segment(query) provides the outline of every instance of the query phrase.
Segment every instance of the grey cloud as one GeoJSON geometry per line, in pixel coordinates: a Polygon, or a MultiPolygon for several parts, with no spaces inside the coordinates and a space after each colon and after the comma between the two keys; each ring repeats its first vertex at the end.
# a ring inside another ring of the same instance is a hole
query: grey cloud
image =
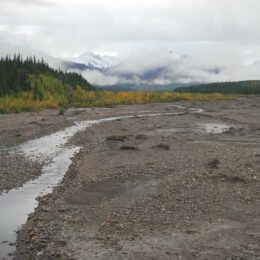
{"type": "Polygon", "coordinates": [[[141,58],[133,57],[116,69],[110,71],[110,75],[89,72],[92,79],[96,78],[100,82],[107,79],[109,83],[117,81],[130,81],[139,82],[145,80],[149,82],[191,81],[232,79],[255,77],[256,71],[255,67],[242,67],[260,59],[260,32],[259,28],[260,18],[258,11],[260,7],[260,0],[229,0],[225,1],[213,0],[133,0],[129,1],[111,0],[95,0],[1,0],[0,5],[0,41],[16,44],[29,46],[51,55],[60,57],[69,56],[89,50],[104,52],[115,52],[124,57],[128,54],[140,49],[146,52],[150,49],[170,48],[191,58],[178,60],[173,57],[168,58],[160,56],[160,58],[142,56],[141,58]]]}
{"type": "Polygon", "coordinates": [[[232,0],[224,1],[214,0],[210,1],[206,0],[173,0],[151,1],[143,0],[123,1],[113,0],[109,1],[101,0],[95,2],[88,0],[83,1],[79,0],[70,1],[66,0],[56,0],[50,1],[36,0],[5,0],[0,2],[0,24],[10,25],[15,23],[16,25],[23,24],[35,26],[42,28],[40,33],[31,37],[32,47],[39,46],[42,51],[55,53],[61,55],[65,53],[71,54],[85,51],[87,49],[103,49],[115,47],[116,51],[124,48],[120,43],[137,44],[144,42],[158,41],[166,43],[181,41],[191,42],[202,41],[229,41],[235,44],[242,43],[253,43],[258,44],[260,40],[260,32],[258,28],[260,18],[257,12],[260,7],[260,2],[256,0],[232,0]],[[19,5],[10,7],[10,3],[19,3],[19,5]],[[54,3],[59,8],[50,8],[54,3]],[[37,8],[42,5],[49,8],[37,8]]]}
{"type": "Polygon", "coordinates": [[[56,0],[2,0],[2,4],[5,3],[10,4],[8,5],[13,4],[18,4],[27,5],[27,4],[39,6],[55,6],[58,4],[54,1],[56,0]]]}
{"type": "MultiPolygon", "coordinates": [[[[92,71],[85,72],[85,77],[89,79],[90,82],[97,85],[108,86],[118,84],[145,85],[165,85],[206,83],[210,82],[229,81],[255,79],[259,79],[260,62],[256,61],[246,66],[242,63],[228,59],[231,57],[236,57],[237,50],[233,50],[225,60],[224,57],[220,57],[219,60],[214,60],[214,54],[213,56],[213,61],[209,56],[207,60],[207,65],[203,62],[198,62],[203,59],[202,57],[178,55],[176,54],[170,56],[170,58],[165,55],[163,55],[161,51],[153,53],[140,54],[138,59],[136,54],[132,57],[126,58],[122,64],[114,68],[109,69],[103,72],[101,71],[98,72],[92,71]],[[214,65],[215,62],[218,66],[214,65]]],[[[167,50],[166,53],[170,53],[167,50]]]]}

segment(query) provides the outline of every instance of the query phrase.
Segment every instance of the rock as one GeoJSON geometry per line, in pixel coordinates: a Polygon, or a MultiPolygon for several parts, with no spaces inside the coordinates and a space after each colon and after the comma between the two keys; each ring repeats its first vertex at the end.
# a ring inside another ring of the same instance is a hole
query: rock
{"type": "Polygon", "coordinates": [[[219,167],[220,161],[218,159],[215,159],[211,160],[209,163],[208,161],[208,166],[211,168],[218,169],[219,167]]]}
{"type": "Polygon", "coordinates": [[[165,150],[170,150],[170,146],[165,144],[158,144],[160,145],[152,146],[152,148],[157,148],[165,150]]]}
{"type": "Polygon", "coordinates": [[[143,134],[138,134],[137,136],[136,134],[136,138],[135,136],[136,140],[145,140],[149,138],[145,135],[143,134]]]}
{"type": "Polygon", "coordinates": [[[120,150],[138,150],[138,148],[133,146],[122,146],[121,145],[120,150]]]}
{"type": "Polygon", "coordinates": [[[127,138],[127,136],[123,135],[115,135],[107,137],[106,141],[107,140],[108,141],[125,141],[127,138]]]}

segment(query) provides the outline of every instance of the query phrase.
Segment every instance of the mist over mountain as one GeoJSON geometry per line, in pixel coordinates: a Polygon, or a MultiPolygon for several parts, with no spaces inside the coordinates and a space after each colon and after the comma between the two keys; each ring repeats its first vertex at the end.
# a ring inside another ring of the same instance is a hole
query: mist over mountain
{"type": "Polygon", "coordinates": [[[66,71],[79,73],[93,85],[100,88],[116,90],[131,90],[135,89],[156,90],[171,90],[180,87],[206,83],[251,80],[255,80],[259,79],[260,63],[259,59],[238,58],[237,50],[230,49],[227,55],[216,55],[213,51],[208,53],[207,59],[202,58],[204,54],[200,52],[190,54],[180,53],[168,48],[164,48],[135,51],[123,57],[119,57],[106,55],[101,55],[94,52],[87,51],[73,58],[58,58],[28,47],[24,47],[11,45],[0,45],[0,56],[12,55],[21,53],[24,58],[35,55],[37,59],[43,58],[52,68],[66,71]]]}
{"type": "Polygon", "coordinates": [[[75,57],[70,59],[71,60],[77,63],[84,64],[89,67],[95,69],[99,69],[103,70],[117,65],[121,63],[120,59],[114,56],[105,55],[101,55],[88,51],[85,52],[75,57]]]}
{"type": "Polygon", "coordinates": [[[93,82],[94,85],[100,86],[105,88],[109,86],[113,89],[120,89],[120,87],[123,89],[162,89],[173,89],[172,81],[168,75],[169,75],[174,67],[187,57],[184,55],[178,54],[171,50],[167,49],[160,49],[158,50],[143,52],[137,52],[133,53],[122,59],[120,63],[115,66],[112,66],[106,69],[101,71],[87,70],[83,72],[83,75],[93,82]]]}
{"type": "Polygon", "coordinates": [[[260,79],[260,32],[258,26],[260,19],[258,12],[260,5],[260,1],[254,0],[250,1],[238,0],[223,1],[191,0],[154,1],[142,0],[122,1],[114,0],[108,1],[102,0],[98,1],[82,0],[66,1],[56,0],[2,0],[1,4],[0,41],[5,42],[8,47],[13,44],[23,45],[27,47],[19,51],[25,56],[32,55],[32,48],[37,57],[43,56],[51,67],[80,73],[94,85],[103,87],[118,86],[130,86],[138,88],[173,86],[180,84],[196,84],[216,82],[223,82],[260,79]],[[116,55],[100,55],[104,53],[112,53],[116,55]]]}
{"type": "Polygon", "coordinates": [[[88,70],[82,71],[83,76],[87,78],[92,84],[104,88],[117,89],[121,87],[129,89],[150,89],[167,90],[182,86],[187,86],[195,84],[199,84],[217,82],[239,81],[246,80],[255,80],[259,79],[260,63],[257,59],[253,61],[246,56],[242,59],[237,55],[238,49],[230,49],[229,52],[218,55],[213,51],[208,53],[207,59],[203,58],[204,52],[199,52],[188,55],[184,53],[179,53],[169,49],[156,49],[152,51],[145,51],[133,53],[122,59],[121,63],[115,66],[102,70],[88,70]]]}

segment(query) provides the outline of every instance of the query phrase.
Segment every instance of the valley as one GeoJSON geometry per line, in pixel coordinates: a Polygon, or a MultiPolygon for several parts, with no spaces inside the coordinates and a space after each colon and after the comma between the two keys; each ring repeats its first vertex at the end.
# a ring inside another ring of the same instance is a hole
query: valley
{"type": "MultiPolygon", "coordinates": [[[[26,214],[30,214],[27,221],[18,233],[17,241],[1,241],[0,248],[11,248],[14,252],[4,258],[27,259],[230,259],[259,259],[260,248],[259,211],[260,195],[259,191],[260,167],[260,101],[258,96],[226,100],[198,101],[183,101],[159,104],[129,105],[98,108],[70,108],[62,113],[57,109],[15,114],[0,115],[0,144],[1,150],[0,165],[1,191],[0,202],[7,202],[8,194],[19,194],[20,199],[28,191],[26,187],[37,187],[39,183],[46,185],[42,194],[35,195],[30,192],[29,196],[41,196],[32,204],[24,202],[24,211],[33,206],[26,214]],[[52,173],[62,174],[54,180],[48,177],[44,183],[40,181],[53,164],[52,173]]],[[[0,220],[3,224],[5,214],[0,214],[0,220]]],[[[5,213],[10,209],[7,205],[5,213]]]]}
{"type": "Polygon", "coordinates": [[[1,0],[0,5],[0,234],[0,260],[231,260],[260,260],[260,44],[259,17],[260,1],[175,0],[159,1],[135,0],[131,1],[45,0],[1,0]]]}

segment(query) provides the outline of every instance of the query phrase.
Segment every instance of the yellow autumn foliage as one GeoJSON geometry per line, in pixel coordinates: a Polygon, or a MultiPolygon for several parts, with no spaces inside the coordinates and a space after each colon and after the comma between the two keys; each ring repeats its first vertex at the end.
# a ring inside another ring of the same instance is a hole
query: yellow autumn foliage
{"type": "Polygon", "coordinates": [[[32,111],[38,111],[42,109],[53,108],[82,107],[105,106],[129,104],[142,104],[151,103],[170,102],[182,100],[198,101],[224,99],[232,99],[234,96],[215,93],[211,94],[189,93],[163,92],[152,92],[140,91],[122,92],[96,91],[88,91],[83,89],[77,85],[74,89],[65,95],[57,94],[54,95],[47,93],[42,100],[35,99],[32,92],[26,92],[13,96],[7,96],[0,98],[0,112],[5,113],[9,112],[32,111]]]}

